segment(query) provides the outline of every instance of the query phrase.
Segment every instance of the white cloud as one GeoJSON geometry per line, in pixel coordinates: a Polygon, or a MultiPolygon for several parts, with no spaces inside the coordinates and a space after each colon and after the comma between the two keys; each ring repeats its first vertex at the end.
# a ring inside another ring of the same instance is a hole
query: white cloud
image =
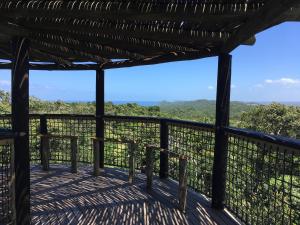
{"type": "Polygon", "coordinates": [[[214,87],[212,86],[208,86],[209,91],[210,90],[214,90],[214,87]]]}
{"type": "Polygon", "coordinates": [[[264,87],[263,84],[257,84],[253,87],[258,88],[263,88],[264,87]]]}
{"type": "Polygon", "coordinates": [[[275,80],[269,79],[265,80],[265,83],[268,84],[274,84],[289,85],[295,85],[300,84],[300,80],[299,79],[295,79],[289,78],[284,77],[284,78],[277,79],[275,80]]]}

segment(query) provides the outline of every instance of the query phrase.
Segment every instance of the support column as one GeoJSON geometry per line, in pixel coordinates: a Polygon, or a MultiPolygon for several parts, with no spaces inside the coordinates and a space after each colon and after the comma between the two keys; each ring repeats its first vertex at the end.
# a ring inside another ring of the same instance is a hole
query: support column
{"type": "Polygon", "coordinates": [[[12,85],[11,89],[12,101],[12,127],[13,131],[19,134],[15,139],[14,143],[15,153],[15,158],[14,162],[15,166],[15,180],[16,178],[15,186],[16,218],[16,224],[25,225],[30,225],[30,164],[29,141],[29,58],[28,54],[29,48],[29,40],[19,37],[15,37],[12,42],[13,61],[12,76],[12,85]]]}
{"type": "MultiPolygon", "coordinates": [[[[39,132],[41,136],[40,145],[40,153],[41,165],[43,165],[43,159],[44,161],[43,154],[43,150],[45,150],[45,145],[45,144],[48,145],[49,141],[49,139],[47,144],[47,139],[44,143],[43,137],[41,137],[47,135],[48,131],[47,126],[47,120],[46,115],[41,115],[40,118],[40,127],[39,132]]],[[[46,146],[47,147],[48,147],[49,150],[49,147],[50,146],[46,146]]]]}
{"type": "Polygon", "coordinates": [[[213,168],[212,191],[212,207],[216,209],[223,209],[224,207],[225,196],[226,176],[227,159],[228,151],[228,138],[224,131],[224,127],[229,125],[230,94],[231,82],[231,61],[232,57],[228,54],[223,54],[219,56],[218,69],[217,91],[216,106],[215,138],[214,161],[213,168]]]}
{"type": "MultiPolygon", "coordinates": [[[[168,155],[168,151],[161,151],[160,154],[160,169],[159,174],[160,178],[168,178],[168,171],[169,167],[168,163],[169,159],[168,155]]],[[[166,150],[168,150],[168,138],[169,134],[168,130],[168,126],[165,120],[161,120],[160,125],[160,148],[166,150]]]]}
{"type": "Polygon", "coordinates": [[[100,160],[99,164],[100,168],[104,168],[104,102],[104,70],[100,69],[96,71],[96,137],[103,141],[98,141],[99,147],[99,156],[100,160]]]}

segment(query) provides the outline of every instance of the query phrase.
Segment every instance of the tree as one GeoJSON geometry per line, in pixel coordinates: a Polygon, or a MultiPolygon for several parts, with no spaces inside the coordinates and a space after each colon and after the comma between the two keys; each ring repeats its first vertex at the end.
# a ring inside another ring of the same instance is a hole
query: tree
{"type": "Polygon", "coordinates": [[[300,138],[300,107],[292,106],[288,106],[281,104],[273,103],[269,105],[260,105],[253,108],[248,112],[243,113],[241,117],[241,121],[240,126],[244,128],[248,128],[249,129],[271,134],[295,138],[300,138]]]}

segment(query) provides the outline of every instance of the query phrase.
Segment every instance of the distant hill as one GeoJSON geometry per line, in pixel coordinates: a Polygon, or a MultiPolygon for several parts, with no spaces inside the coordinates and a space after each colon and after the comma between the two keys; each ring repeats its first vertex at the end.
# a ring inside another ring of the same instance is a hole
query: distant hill
{"type": "MultiPolygon", "coordinates": [[[[169,102],[165,101],[161,102],[159,106],[162,113],[166,114],[170,114],[175,116],[179,118],[183,118],[201,121],[203,121],[203,117],[207,117],[204,121],[210,120],[214,120],[215,116],[215,112],[216,102],[215,100],[196,100],[194,101],[181,101],[169,102]]],[[[230,106],[230,119],[235,120],[239,120],[242,113],[248,111],[257,104],[253,103],[248,103],[233,101],[230,106]]]]}

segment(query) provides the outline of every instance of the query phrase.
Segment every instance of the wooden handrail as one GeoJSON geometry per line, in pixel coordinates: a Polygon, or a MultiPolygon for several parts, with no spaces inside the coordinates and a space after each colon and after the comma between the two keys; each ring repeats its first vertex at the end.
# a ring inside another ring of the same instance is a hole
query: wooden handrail
{"type": "Polygon", "coordinates": [[[12,138],[7,138],[5,139],[0,139],[0,145],[9,145],[14,143],[14,139],[12,138]]]}

